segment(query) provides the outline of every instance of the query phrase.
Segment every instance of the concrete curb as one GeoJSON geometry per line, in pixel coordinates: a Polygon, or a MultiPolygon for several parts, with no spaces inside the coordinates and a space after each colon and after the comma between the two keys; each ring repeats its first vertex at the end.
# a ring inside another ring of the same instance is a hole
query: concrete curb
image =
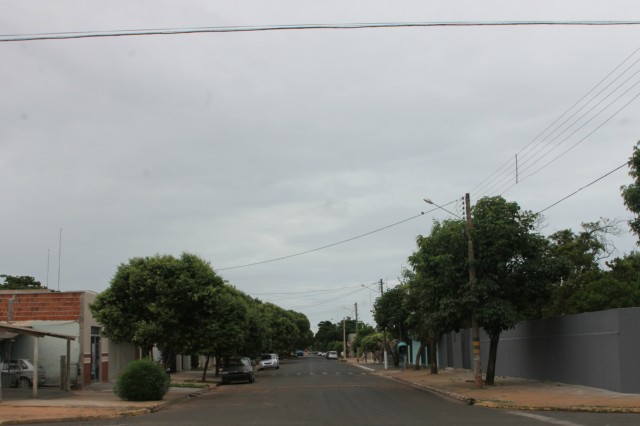
{"type": "Polygon", "coordinates": [[[0,426],[7,425],[37,424],[46,423],[74,422],[113,419],[144,415],[157,412],[172,405],[185,400],[199,396],[211,391],[211,386],[204,388],[199,388],[196,390],[168,400],[162,400],[151,406],[142,408],[130,408],[122,407],[104,408],[109,411],[95,415],[73,416],[61,418],[59,417],[35,419],[13,420],[0,420],[0,426]]]}
{"type": "Polygon", "coordinates": [[[423,390],[450,399],[456,400],[463,403],[467,405],[475,405],[477,401],[473,398],[470,398],[456,393],[445,391],[436,387],[431,386],[418,383],[411,382],[401,378],[382,375],[381,376],[397,382],[409,385],[417,389],[423,390]]]}
{"type": "Polygon", "coordinates": [[[612,413],[629,414],[633,413],[640,414],[640,408],[624,407],[590,406],[567,406],[557,407],[545,406],[525,405],[506,402],[479,400],[455,393],[442,390],[438,388],[423,384],[411,382],[401,378],[381,375],[395,381],[410,385],[415,388],[421,389],[444,397],[462,402],[467,405],[473,405],[481,407],[490,408],[526,411],[548,411],[571,412],[608,413],[612,413]]]}
{"type": "Polygon", "coordinates": [[[542,406],[537,406],[516,404],[505,402],[488,401],[478,400],[475,405],[488,408],[504,409],[526,411],[548,411],[571,412],[606,413],[633,414],[640,414],[640,408],[624,407],[587,406],[564,406],[560,407],[542,406]]]}

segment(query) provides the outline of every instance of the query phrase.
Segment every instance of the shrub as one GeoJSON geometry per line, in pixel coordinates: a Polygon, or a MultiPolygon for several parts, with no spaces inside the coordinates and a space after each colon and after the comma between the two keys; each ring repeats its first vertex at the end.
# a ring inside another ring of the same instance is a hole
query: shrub
{"type": "Polygon", "coordinates": [[[145,358],[131,362],[119,378],[114,389],[115,394],[122,399],[132,401],[152,401],[161,400],[166,393],[170,383],[169,375],[165,372],[161,366],[149,358],[145,358]]]}

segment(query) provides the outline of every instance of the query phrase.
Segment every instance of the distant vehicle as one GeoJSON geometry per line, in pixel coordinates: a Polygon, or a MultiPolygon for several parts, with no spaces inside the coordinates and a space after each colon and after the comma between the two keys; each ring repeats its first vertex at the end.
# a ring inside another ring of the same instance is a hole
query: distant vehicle
{"type": "Polygon", "coordinates": [[[236,381],[246,381],[252,384],[255,380],[252,361],[247,357],[233,357],[235,358],[230,358],[221,371],[221,380],[222,384],[225,384],[236,381]]]}
{"type": "Polygon", "coordinates": [[[327,359],[338,359],[338,355],[337,351],[329,351],[326,356],[327,359]]]}
{"type": "Polygon", "coordinates": [[[266,354],[261,355],[261,359],[259,360],[258,370],[261,370],[269,368],[274,369],[279,369],[279,360],[278,355],[274,353],[266,354]]]}
{"type": "MultiPolygon", "coordinates": [[[[1,374],[3,383],[8,382],[10,387],[30,388],[33,384],[33,379],[34,365],[29,359],[13,359],[11,360],[4,360],[2,364],[1,374]]],[[[45,384],[46,376],[44,368],[41,366],[38,367],[38,386],[42,386],[45,384]]]]}
{"type": "Polygon", "coordinates": [[[304,356],[304,352],[301,350],[297,350],[296,352],[296,356],[299,357],[300,357],[304,356]]]}

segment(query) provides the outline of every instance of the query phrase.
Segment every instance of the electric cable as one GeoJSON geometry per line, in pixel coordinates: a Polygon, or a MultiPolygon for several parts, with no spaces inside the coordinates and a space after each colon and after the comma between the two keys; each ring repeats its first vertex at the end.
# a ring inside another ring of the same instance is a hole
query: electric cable
{"type": "Polygon", "coordinates": [[[88,38],[164,35],[211,33],[255,32],[270,31],[301,30],[325,30],[329,29],[346,30],[386,28],[437,27],[474,27],[497,26],[631,26],[640,25],[640,21],[627,20],[623,21],[465,21],[433,22],[407,22],[373,23],[316,24],[245,26],[232,26],[146,29],[96,31],[66,32],[22,34],[10,34],[0,35],[0,42],[36,41],[88,38]]]}

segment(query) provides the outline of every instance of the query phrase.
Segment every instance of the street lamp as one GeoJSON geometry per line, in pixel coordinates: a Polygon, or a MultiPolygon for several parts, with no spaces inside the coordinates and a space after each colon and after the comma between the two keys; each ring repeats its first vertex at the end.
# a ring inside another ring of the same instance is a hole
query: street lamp
{"type": "Polygon", "coordinates": [[[423,200],[427,203],[435,206],[456,217],[460,219],[462,219],[463,218],[459,215],[453,212],[452,212],[444,207],[433,202],[433,201],[428,198],[424,198],[423,200]]]}
{"type": "MultiPolygon", "coordinates": [[[[481,360],[479,328],[475,306],[471,313],[472,344],[474,367],[474,376],[476,387],[483,387],[481,360]]],[[[470,204],[470,195],[466,192],[465,197],[466,225],[465,227],[468,243],[468,263],[470,288],[473,290],[476,280],[475,259],[474,254],[472,232],[472,226],[470,204]]],[[[460,219],[464,219],[456,214],[435,203],[426,197],[424,201],[439,208],[460,219]]]]}

